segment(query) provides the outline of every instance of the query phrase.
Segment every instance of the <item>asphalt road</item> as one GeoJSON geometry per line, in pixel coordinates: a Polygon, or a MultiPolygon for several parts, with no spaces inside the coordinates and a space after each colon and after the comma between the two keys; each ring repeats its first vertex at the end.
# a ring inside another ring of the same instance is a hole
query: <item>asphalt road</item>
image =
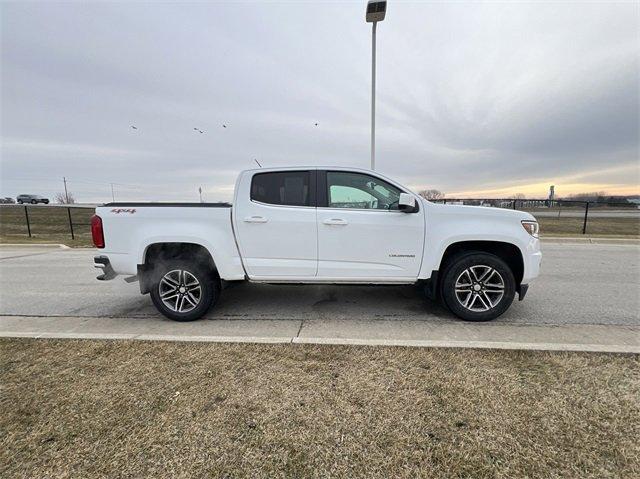
{"type": "MultiPolygon", "coordinates": [[[[547,244],[543,246],[542,274],[531,286],[525,302],[514,302],[510,310],[495,322],[510,324],[597,324],[640,325],[640,245],[566,244],[547,244]]],[[[137,283],[127,284],[120,278],[107,282],[96,281],[92,258],[96,251],[89,249],[50,249],[1,247],[0,252],[0,315],[137,318],[142,317],[159,317],[148,296],[139,295],[137,283]]],[[[412,286],[344,286],[322,285],[303,286],[261,285],[246,283],[225,289],[217,307],[209,312],[207,319],[277,319],[281,320],[334,319],[448,322],[459,321],[440,306],[426,299],[412,286]]]]}

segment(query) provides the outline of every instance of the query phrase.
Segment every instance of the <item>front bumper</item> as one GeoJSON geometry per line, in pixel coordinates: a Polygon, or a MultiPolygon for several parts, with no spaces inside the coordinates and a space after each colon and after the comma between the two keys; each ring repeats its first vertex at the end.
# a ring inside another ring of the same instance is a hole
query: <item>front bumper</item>
{"type": "Polygon", "coordinates": [[[94,259],[94,267],[102,270],[102,274],[98,275],[97,279],[102,281],[114,279],[117,275],[112,267],[108,257],[104,256],[95,256],[94,259]]]}
{"type": "Polygon", "coordinates": [[[524,264],[524,274],[521,283],[528,284],[539,276],[542,258],[542,254],[540,246],[540,240],[536,238],[530,237],[528,242],[524,248],[522,248],[522,253],[524,264]]]}

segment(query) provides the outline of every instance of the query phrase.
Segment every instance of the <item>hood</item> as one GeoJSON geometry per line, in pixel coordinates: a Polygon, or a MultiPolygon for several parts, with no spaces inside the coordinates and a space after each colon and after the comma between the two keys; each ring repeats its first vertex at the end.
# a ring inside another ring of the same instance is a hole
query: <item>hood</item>
{"type": "Polygon", "coordinates": [[[500,219],[512,218],[519,221],[528,220],[537,221],[533,215],[524,211],[502,208],[478,206],[452,205],[448,204],[433,203],[426,200],[422,201],[433,214],[468,216],[494,218],[502,218],[500,219]]]}

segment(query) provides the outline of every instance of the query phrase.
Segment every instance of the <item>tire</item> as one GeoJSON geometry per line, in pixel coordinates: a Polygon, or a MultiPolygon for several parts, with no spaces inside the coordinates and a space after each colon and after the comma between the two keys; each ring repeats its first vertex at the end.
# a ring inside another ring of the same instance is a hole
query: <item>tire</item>
{"type": "Polygon", "coordinates": [[[507,264],[497,256],[488,253],[474,252],[461,255],[453,259],[446,268],[441,285],[441,296],[446,306],[453,314],[466,321],[480,322],[493,320],[505,312],[510,306],[515,296],[516,285],[513,273],[507,264]]]}
{"type": "Polygon", "coordinates": [[[187,260],[169,260],[156,267],[153,272],[150,294],[153,302],[158,311],[168,318],[180,322],[194,321],[202,317],[217,301],[220,295],[220,281],[215,273],[199,265],[187,260]],[[194,286],[195,282],[199,286],[194,286]]]}
{"type": "Polygon", "coordinates": [[[35,204],[34,205],[38,203],[38,201],[36,200],[31,200],[31,204],[35,204]]]}

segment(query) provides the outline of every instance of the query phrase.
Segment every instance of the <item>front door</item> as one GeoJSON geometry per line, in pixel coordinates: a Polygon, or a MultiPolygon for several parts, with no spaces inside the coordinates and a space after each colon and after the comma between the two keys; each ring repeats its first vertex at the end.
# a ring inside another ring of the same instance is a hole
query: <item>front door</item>
{"type": "Polygon", "coordinates": [[[414,280],[418,275],[422,259],[425,230],[424,207],[414,213],[405,213],[398,210],[399,195],[403,190],[382,179],[368,174],[343,171],[329,171],[320,173],[319,188],[326,188],[326,192],[318,195],[325,204],[318,204],[318,278],[329,279],[334,278],[341,281],[356,280],[414,280]]]}
{"type": "Polygon", "coordinates": [[[317,224],[315,203],[316,171],[293,171],[257,173],[252,176],[250,188],[250,199],[245,200],[234,206],[236,233],[241,254],[247,272],[252,279],[315,277],[317,270],[317,224]]]}

